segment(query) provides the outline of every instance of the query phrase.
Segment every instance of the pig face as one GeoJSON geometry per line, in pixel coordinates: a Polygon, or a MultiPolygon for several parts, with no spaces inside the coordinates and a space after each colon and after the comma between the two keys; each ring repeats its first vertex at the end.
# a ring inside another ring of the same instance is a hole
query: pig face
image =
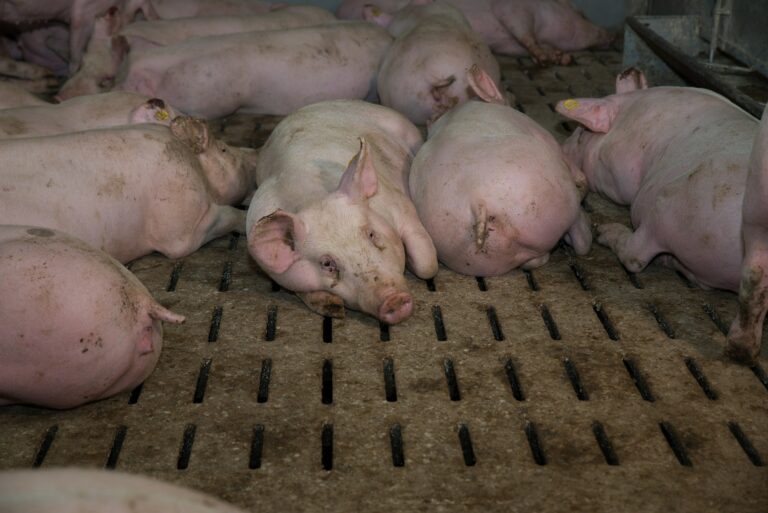
{"type": "Polygon", "coordinates": [[[401,238],[385,219],[369,207],[369,199],[376,194],[378,186],[376,172],[372,165],[367,143],[363,142],[360,152],[352,161],[342,177],[337,190],[295,214],[278,210],[260,220],[252,229],[249,239],[251,253],[259,264],[276,282],[289,289],[300,292],[327,292],[341,297],[348,307],[366,312],[389,324],[394,324],[408,318],[412,311],[412,297],[408,292],[403,274],[405,266],[405,252],[401,238]]]}
{"type": "Polygon", "coordinates": [[[109,91],[113,87],[114,78],[121,63],[128,51],[128,44],[125,38],[117,35],[122,26],[118,9],[114,7],[96,21],[94,27],[94,32],[89,43],[80,68],[64,85],[56,96],[57,100],[62,101],[72,97],[109,91]]]}

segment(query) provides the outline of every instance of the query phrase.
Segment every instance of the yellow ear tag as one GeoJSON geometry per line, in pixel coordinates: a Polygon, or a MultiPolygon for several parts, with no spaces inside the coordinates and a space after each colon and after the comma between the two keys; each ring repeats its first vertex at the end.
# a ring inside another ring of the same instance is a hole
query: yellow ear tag
{"type": "Polygon", "coordinates": [[[156,120],[161,121],[165,121],[169,118],[169,114],[167,110],[163,109],[157,111],[154,116],[156,120]]]}
{"type": "Polygon", "coordinates": [[[371,12],[373,16],[377,17],[381,16],[382,12],[380,8],[377,6],[372,6],[371,11],[371,12]]]}
{"type": "Polygon", "coordinates": [[[573,110],[579,107],[579,105],[580,105],[578,101],[574,99],[569,99],[564,101],[563,105],[568,111],[573,110]]]}

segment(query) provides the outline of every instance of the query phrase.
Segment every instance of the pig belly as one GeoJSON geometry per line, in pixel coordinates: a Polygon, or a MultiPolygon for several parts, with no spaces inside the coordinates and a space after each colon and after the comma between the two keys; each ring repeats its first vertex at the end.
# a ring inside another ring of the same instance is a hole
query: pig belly
{"type": "Polygon", "coordinates": [[[743,247],[741,235],[741,213],[746,175],[746,166],[742,166],[729,174],[720,172],[720,167],[680,178],[662,186],[644,187],[639,191],[631,208],[632,222],[636,228],[646,223],[650,224],[647,231],[662,251],[671,253],[699,284],[709,287],[738,291],[743,247]]]}
{"type": "Polygon", "coordinates": [[[27,403],[56,408],[68,408],[128,390],[142,382],[154,370],[162,345],[162,327],[160,321],[150,318],[149,309],[153,301],[144,287],[115,261],[72,238],[45,228],[0,226],[0,281],[5,289],[14,293],[0,303],[0,404],[27,403]]]}

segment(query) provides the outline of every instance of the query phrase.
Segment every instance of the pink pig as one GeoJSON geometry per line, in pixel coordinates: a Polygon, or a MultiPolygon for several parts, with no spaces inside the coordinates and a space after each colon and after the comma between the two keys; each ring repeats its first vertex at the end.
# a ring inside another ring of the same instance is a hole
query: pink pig
{"type": "MultiPolygon", "coordinates": [[[[570,0],[446,0],[447,3],[461,10],[475,31],[482,36],[486,44],[497,54],[522,55],[529,54],[539,63],[568,64],[572,58],[566,53],[594,46],[603,46],[609,44],[613,38],[609,33],[588,21],[572,4],[570,0]]],[[[344,0],[337,10],[337,17],[347,19],[359,19],[363,16],[364,6],[372,0],[344,0]]],[[[374,3],[390,13],[408,5],[408,0],[376,0],[374,3]]]]}
{"type": "Polygon", "coordinates": [[[126,92],[113,92],[75,98],[59,104],[46,104],[10,109],[0,111],[0,139],[18,138],[48,135],[139,123],[154,123],[168,125],[177,115],[173,109],[159,98],[150,99],[142,95],[126,92]]]}
{"type": "Polygon", "coordinates": [[[423,124],[436,119],[446,111],[469,100],[471,90],[466,78],[468,70],[473,66],[477,66],[488,74],[500,90],[500,72],[498,63],[487,46],[472,29],[460,11],[452,6],[431,0],[413,0],[409,5],[391,16],[374,5],[366,5],[364,13],[365,18],[387,28],[396,39],[385,55],[378,75],[378,90],[382,105],[390,107],[404,114],[414,123],[423,124]]]}
{"type": "Polygon", "coordinates": [[[25,223],[61,230],[105,251],[121,262],[126,262],[157,250],[171,258],[182,258],[209,241],[231,231],[244,229],[245,213],[227,204],[240,202],[252,188],[256,157],[255,150],[233,148],[213,138],[204,122],[183,116],[175,118],[169,127],[152,124],[135,125],[33,138],[0,141],[0,219],[9,224],[25,223]]]}
{"type": "Polygon", "coordinates": [[[249,207],[247,222],[249,251],[259,265],[279,284],[298,293],[313,310],[326,315],[341,315],[344,305],[368,313],[389,324],[401,322],[411,315],[414,304],[403,275],[405,264],[420,278],[431,278],[437,271],[437,262],[432,241],[420,221],[407,192],[408,173],[413,153],[423,143],[419,130],[404,117],[388,108],[359,101],[332,101],[318,103],[299,110],[279,123],[262,149],[258,169],[258,187],[249,207]]]}
{"type": "Polygon", "coordinates": [[[177,324],[184,321],[184,317],[171,312],[156,302],[137,278],[111,257],[64,233],[41,227],[0,225],[0,280],[4,293],[0,306],[0,405],[23,403],[55,408],[69,408],[117,394],[135,387],[146,379],[156,366],[162,346],[163,331],[161,321],[177,324]]]}
{"type": "Polygon", "coordinates": [[[760,350],[765,316],[768,309],[768,157],[768,106],[763,113],[758,133],[753,145],[742,210],[742,232],[744,243],[744,253],[739,290],[739,298],[740,306],[738,315],[731,326],[728,336],[728,354],[738,360],[749,362],[756,358],[760,350]]]}
{"type": "Polygon", "coordinates": [[[486,102],[471,101],[447,113],[430,126],[428,139],[414,160],[410,176],[410,191],[420,217],[434,241],[439,260],[458,273],[480,276],[500,275],[518,267],[532,269],[548,262],[550,252],[562,236],[580,254],[587,253],[592,242],[588,218],[579,205],[587,186],[583,174],[566,158],[552,135],[528,117],[509,107],[491,77],[475,67],[467,74],[472,90],[486,102]]]}
{"type": "Polygon", "coordinates": [[[629,272],[640,272],[658,255],[664,255],[664,262],[679,270],[701,286],[738,290],[742,256],[741,213],[750,154],[758,121],[721,96],[708,90],[684,87],[656,87],[644,89],[645,79],[637,70],[628,70],[617,78],[617,94],[600,99],[569,99],[558,103],[556,109],[565,116],[583,123],[563,145],[565,153],[584,170],[590,189],[620,204],[629,205],[633,229],[615,222],[598,226],[598,242],[612,249],[629,272]]]}
{"type": "Polygon", "coordinates": [[[392,39],[384,29],[364,22],[337,22],[333,24],[286,30],[232,34],[195,39],[175,45],[130,54],[119,89],[161,97],[188,114],[210,118],[224,116],[239,110],[263,114],[286,115],[303,106],[324,100],[346,98],[353,99],[374,98],[376,78],[381,60],[392,39]]]}

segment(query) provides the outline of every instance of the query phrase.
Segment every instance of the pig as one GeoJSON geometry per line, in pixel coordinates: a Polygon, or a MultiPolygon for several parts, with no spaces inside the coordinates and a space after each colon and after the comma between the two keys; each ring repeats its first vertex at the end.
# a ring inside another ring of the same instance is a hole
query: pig
{"type": "Polygon", "coordinates": [[[410,175],[410,192],[421,219],[434,242],[439,260],[458,273],[479,276],[497,276],[516,268],[533,269],[546,263],[552,249],[563,236],[579,255],[588,253],[591,243],[589,219],[579,205],[587,187],[581,170],[567,159],[552,135],[527,116],[509,107],[494,80],[475,66],[467,74],[469,84],[482,101],[471,101],[445,114],[429,127],[428,139],[414,159],[410,175]]]}
{"type": "Polygon", "coordinates": [[[152,124],[134,125],[41,137],[0,141],[0,219],[9,224],[31,224],[64,231],[104,251],[124,263],[156,250],[170,258],[182,258],[207,242],[235,230],[243,231],[246,213],[226,204],[239,202],[253,186],[255,159],[255,151],[238,150],[214,139],[202,120],[179,116],[168,127],[152,124]]]}
{"type": "MultiPolygon", "coordinates": [[[[486,44],[496,53],[507,55],[529,55],[539,64],[568,64],[573,59],[566,53],[595,46],[608,46],[614,38],[610,33],[588,21],[568,0],[446,0],[447,3],[460,9],[476,32],[482,36],[486,44]]],[[[361,19],[364,6],[372,0],[344,0],[337,10],[337,17],[347,19],[361,19]]],[[[409,0],[377,0],[377,4],[392,12],[406,5],[409,0]]]]}
{"type": "Polygon", "coordinates": [[[0,112],[0,139],[7,139],[49,135],[137,123],[155,123],[169,125],[177,115],[163,100],[156,98],[151,99],[135,93],[123,92],[113,92],[79,97],[59,104],[46,104],[5,110],[0,112]]]}
{"type": "Polygon", "coordinates": [[[186,113],[207,118],[224,116],[239,110],[262,114],[286,115],[303,106],[324,100],[376,98],[376,75],[383,55],[392,40],[384,29],[365,22],[338,22],[334,24],[278,31],[258,32],[207,37],[129,55],[118,89],[161,97],[186,113]]]}
{"type": "Polygon", "coordinates": [[[70,50],[69,46],[70,32],[64,24],[51,24],[38,28],[22,32],[18,38],[19,47],[24,61],[40,66],[51,71],[55,76],[63,77],[69,75],[69,62],[70,50]]]}
{"type": "Polygon", "coordinates": [[[324,315],[343,316],[344,306],[371,314],[388,325],[408,319],[413,309],[413,300],[403,276],[405,263],[418,278],[432,278],[438,270],[434,246],[422,224],[408,195],[408,172],[413,154],[423,142],[419,130],[400,114],[388,108],[359,101],[329,101],[308,106],[287,117],[277,125],[261,151],[257,174],[258,187],[249,206],[246,227],[249,251],[259,266],[275,281],[287,289],[296,291],[310,308],[324,315]]]}
{"type": "Polygon", "coordinates": [[[435,120],[446,111],[467,101],[471,90],[466,78],[468,70],[475,64],[494,80],[497,89],[501,89],[499,65],[487,46],[473,30],[459,10],[447,4],[430,0],[413,0],[409,5],[392,16],[373,5],[366,6],[364,14],[365,18],[387,28],[396,39],[385,55],[378,75],[378,93],[382,104],[403,113],[414,123],[422,125],[435,120]]]}
{"type": "Polygon", "coordinates": [[[41,227],[12,225],[0,225],[0,282],[7,293],[0,305],[0,406],[21,403],[60,409],[70,408],[129,390],[143,382],[153,371],[161,352],[163,333],[161,321],[177,324],[185,319],[161,306],[135,276],[110,256],[62,232],[41,227]]]}
{"type": "Polygon", "coordinates": [[[283,29],[327,23],[336,19],[328,10],[310,6],[292,6],[258,15],[205,17],[134,22],[124,26],[122,19],[117,10],[113,10],[96,20],[93,33],[86,50],[80,70],[66,82],[56,97],[61,100],[84,94],[91,94],[108,90],[112,87],[115,76],[127,52],[131,50],[137,50],[180,43],[187,40],[211,35],[283,29]]]}
{"type": "Polygon", "coordinates": [[[150,0],[7,0],[0,4],[0,19],[20,26],[37,24],[41,22],[59,21],[69,24],[69,72],[74,73],[79,67],[83,52],[91,35],[95,19],[113,7],[120,7],[127,20],[132,20],[139,12],[147,19],[154,19],[158,17],[152,7],[150,0]]]}
{"type": "Polygon", "coordinates": [[[159,18],[164,19],[223,16],[236,16],[256,14],[262,14],[274,9],[279,9],[286,4],[279,3],[275,4],[257,0],[151,0],[153,7],[159,18]]]}
{"type": "Polygon", "coordinates": [[[563,145],[564,152],[584,171],[590,189],[621,205],[629,205],[633,230],[619,222],[597,226],[598,242],[610,248],[629,272],[641,272],[656,255],[663,255],[661,262],[677,269],[693,282],[705,287],[738,290],[742,255],[741,212],[750,154],[757,126],[754,118],[720,95],[708,90],[686,87],[661,87],[641,88],[646,82],[638,70],[629,70],[618,77],[616,94],[600,99],[568,99],[557,103],[556,111],[585,125],[576,129],[563,145]]]}
{"type": "Polygon", "coordinates": [[[217,513],[246,513],[244,511],[209,495],[197,491],[144,476],[102,469],[58,468],[28,470],[7,470],[0,472],[0,511],[7,513],[43,513],[55,511],[61,513],[217,513]]]}
{"type": "Polygon", "coordinates": [[[753,145],[746,182],[742,208],[742,235],[744,247],[739,288],[739,306],[738,315],[731,325],[728,335],[727,354],[738,361],[752,363],[759,353],[761,346],[764,320],[768,306],[768,238],[768,162],[768,106],[763,113],[758,132],[753,145]]]}
{"type": "Polygon", "coordinates": [[[43,105],[52,105],[23,88],[17,85],[0,81],[0,110],[43,105]]]}

